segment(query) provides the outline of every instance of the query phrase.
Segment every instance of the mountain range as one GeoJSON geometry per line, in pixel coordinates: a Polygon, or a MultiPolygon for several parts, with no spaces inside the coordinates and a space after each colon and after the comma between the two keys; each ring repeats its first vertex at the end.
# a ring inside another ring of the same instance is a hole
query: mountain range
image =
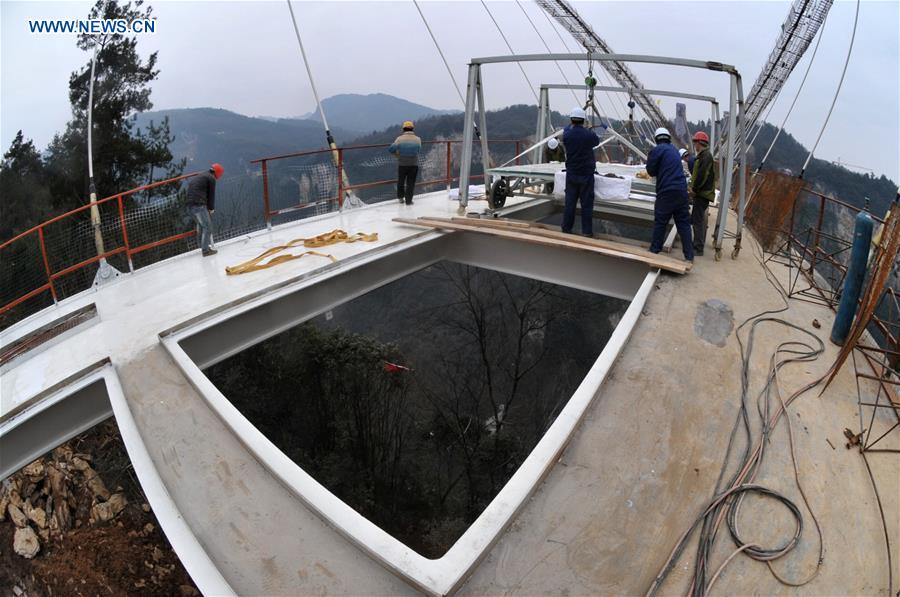
{"type": "MultiPolygon", "coordinates": [[[[187,158],[187,171],[203,168],[213,162],[220,162],[231,175],[258,173],[258,167],[249,161],[263,157],[326,147],[324,132],[315,112],[300,118],[249,117],[222,109],[196,108],[154,111],[137,115],[138,127],[168,116],[175,139],[170,147],[175,158],[187,158]]],[[[367,95],[345,94],[327,98],[323,102],[332,132],[339,146],[387,143],[396,138],[403,120],[410,119],[416,121],[416,132],[424,140],[462,138],[463,113],[436,110],[385,94],[376,93],[367,95]]],[[[878,177],[854,172],[825,160],[813,159],[804,176],[820,190],[861,208],[868,197],[874,213],[883,213],[896,194],[897,184],[884,176],[878,177]]],[[[518,105],[490,112],[487,122],[489,139],[527,139],[533,135],[536,116],[536,106],[518,105]]],[[[779,138],[766,164],[767,169],[786,169],[796,174],[809,151],[786,131],[779,138]]],[[[778,129],[765,123],[751,152],[751,167],[755,167],[778,129]]],[[[566,120],[561,114],[554,113],[552,119],[557,126],[566,120]]],[[[705,128],[706,123],[691,123],[691,129],[705,128]]]]}
{"type": "MultiPolygon", "coordinates": [[[[406,120],[416,121],[426,117],[439,115],[461,113],[457,110],[438,110],[397,97],[381,93],[365,94],[340,94],[324,99],[322,103],[329,125],[363,134],[378,131],[406,120]]],[[[300,118],[321,122],[321,118],[318,109],[300,118]]]]}

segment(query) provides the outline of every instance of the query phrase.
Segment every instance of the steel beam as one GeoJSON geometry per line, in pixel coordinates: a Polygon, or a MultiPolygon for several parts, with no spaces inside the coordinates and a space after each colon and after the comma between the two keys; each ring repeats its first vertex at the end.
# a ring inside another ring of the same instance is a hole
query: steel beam
{"type": "Polygon", "coordinates": [[[508,56],[493,56],[473,58],[470,64],[488,64],[518,62],[565,61],[588,61],[613,62],[617,61],[669,65],[724,72],[734,75],[740,74],[734,66],[714,61],[706,61],[658,56],[633,54],[589,53],[573,54],[569,53],[563,54],[543,53],[541,54],[527,54],[508,56]]]}
{"type": "Polygon", "coordinates": [[[468,202],[468,189],[470,176],[472,152],[472,144],[474,140],[474,115],[476,92],[476,86],[480,67],[476,64],[470,64],[469,68],[463,132],[463,138],[461,154],[459,185],[459,212],[464,212],[468,202]]]}
{"type": "MultiPolygon", "coordinates": [[[[716,97],[681,92],[629,87],[603,86],[595,86],[594,89],[599,91],[633,93],[643,92],[655,95],[692,99],[700,101],[717,102],[716,97]]],[[[561,84],[542,84],[541,89],[588,89],[588,86],[583,85],[561,84]]]]}

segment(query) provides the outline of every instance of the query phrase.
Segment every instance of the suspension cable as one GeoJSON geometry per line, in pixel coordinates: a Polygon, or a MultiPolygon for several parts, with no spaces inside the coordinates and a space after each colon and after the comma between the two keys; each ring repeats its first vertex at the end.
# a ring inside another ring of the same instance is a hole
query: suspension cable
{"type": "Polygon", "coordinates": [[[824,30],[827,23],[828,14],[827,12],[820,28],[814,49],[799,87],[791,104],[780,126],[755,172],[756,174],[761,170],[769,156],[775,144],[783,131],[787,121],[791,114],[798,100],[811,69],[816,56],[819,45],[824,34],[824,30]]]}
{"type": "Polygon", "coordinates": [[[768,119],[781,93],[785,86],[781,86],[769,106],[764,117],[760,119],[756,127],[755,133],[750,137],[749,130],[745,139],[747,152],[752,147],[768,119]]]}
{"type": "MultiPolygon", "coordinates": [[[[340,154],[335,141],[329,127],[323,107],[318,93],[305,50],[292,6],[291,0],[286,0],[291,17],[291,21],[293,26],[309,81],[325,130],[327,142],[331,150],[332,159],[335,165],[340,170],[337,174],[341,177],[345,189],[350,187],[350,183],[342,164],[340,154]]],[[[362,201],[351,192],[344,190],[344,196],[340,201],[342,208],[345,198],[349,207],[358,207],[362,205],[362,201]]]]}
{"type": "MultiPolygon", "coordinates": [[[[554,22],[546,12],[542,10],[542,13],[550,25],[556,35],[568,53],[573,53],[562,35],[557,28],[554,22]]],[[[612,98],[613,97],[608,91],[604,91],[612,108],[615,113],[617,118],[622,124],[625,120],[619,112],[612,98]]],[[[582,77],[586,77],[586,74],[576,62],[576,66],[581,74],[582,77]]],[[[601,69],[602,74],[606,75],[605,70],[601,69]]],[[[613,124],[609,122],[611,129],[613,124]]]]}
{"type": "Polygon", "coordinates": [[[296,39],[297,39],[308,78],[324,127],[329,138],[329,143],[333,142],[328,124],[311,70],[296,20],[292,6],[291,0],[287,0],[287,3],[291,17],[292,24],[295,32],[296,39]]]}
{"type": "Polygon", "coordinates": [[[854,44],[858,21],[860,4],[860,0],[857,0],[854,20],[850,43],[839,83],[827,115],[815,143],[808,156],[801,170],[799,177],[802,179],[803,175],[815,152],[828,123],[840,92],[842,87],[854,44]]]}
{"type": "MultiPolygon", "coordinates": [[[[548,53],[552,54],[552,51],[546,41],[525,9],[520,0],[516,0],[516,2],[542,43],[548,53]]],[[[554,63],[562,76],[567,85],[572,85],[565,74],[559,62],[554,60],[554,63]]],[[[574,89],[569,89],[577,103],[578,101],[578,97],[574,89]]]]}
{"type": "Polygon", "coordinates": [[[456,79],[443,52],[418,3],[418,0],[412,0],[440,56],[451,79],[461,102],[464,108],[465,108],[466,101],[463,95],[456,79]]]}
{"type": "MultiPolygon", "coordinates": [[[[517,56],[499,24],[494,17],[484,0],[480,1],[485,10],[497,29],[510,52],[513,56],[517,56]]],[[[534,97],[538,106],[540,102],[535,88],[527,75],[521,62],[516,62],[525,79],[529,88],[534,96],[534,97]]]]}

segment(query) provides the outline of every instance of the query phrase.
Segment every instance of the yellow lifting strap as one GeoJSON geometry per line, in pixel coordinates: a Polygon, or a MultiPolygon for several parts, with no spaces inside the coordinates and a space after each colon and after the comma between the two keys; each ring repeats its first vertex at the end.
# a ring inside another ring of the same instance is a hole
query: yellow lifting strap
{"type": "Polygon", "coordinates": [[[298,254],[290,253],[274,256],[279,253],[298,246],[310,248],[318,248],[343,242],[350,243],[358,241],[374,242],[378,240],[378,233],[367,234],[363,233],[349,234],[345,231],[339,229],[312,237],[295,239],[283,245],[270,248],[257,257],[234,266],[227,266],[225,270],[227,275],[238,275],[268,268],[310,255],[328,258],[333,262],[338,260],[332,255],[311,250],[298,254]]]}

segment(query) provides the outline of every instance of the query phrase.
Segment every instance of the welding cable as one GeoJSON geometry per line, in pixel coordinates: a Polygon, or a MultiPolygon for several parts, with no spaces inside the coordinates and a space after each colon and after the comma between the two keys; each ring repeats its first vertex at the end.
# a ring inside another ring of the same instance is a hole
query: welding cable
{"type": "Polygon", "coordinates": [[[706,509],[683,534],[646,594],[651,595],[657,591],[683,552],[692,533],[702,522],[694,573],[689,594],[699,596],[708,594],[711,586],[731,560],[738,554],[746,552],[749,557],[766,562],[775,579],[789,586],[802,586],[816,577],[824,559],[824,545],[821,528],[802,487],[796,460],[788,408],[792,402],[824,381],[824,376],[805,385],[785,399],[781,397],[778,372],[789,363],[808,362],[815,360],[824,352],[824,343],[811,332],[775,316],[789,308],[787,296],[761,259],[757,256],[769,282],[782,299],[783,307],[768,310],[747,319],[736,330],[742,360],[741,381],[741,405],[730,434],[728,447],[714,492],[714,496],[706,509]],[[797,545],[803,529],[803,517],[798,507],[786,497],[756,483],[755,479],[762,467],[766,446],[771,440],[771,434],[782,416],[788,419],[791,456],[798,488],[815,523],[819,538],[819,559],[814,570],[805,580],[798,582],[786,580],[773,569],[770,561],[783,556],[797,545]],[[794,537],[781,547],[769,549],[743,544],[737,526],[741,503],[749,489],[737,490],[742,487],[760,488],[759,493],[773,497],[787,506],[797,523],[794,537]],[[787,326],[815,340],[811,342],[792,340],[780,343],[770,359],[770,368],[766,383],[757,398],[757,410],[762,420],[761,434],[755,445],[747,411],[750,363],[753,350],[756,328],[764,323],[787,326]],[[712,550],[718,530],[723,521],[726,525],[738,549],[727,558],[707,583],[706,577],[712,550]],[[723,488],[723,483],[739,429],[743,430],[746,437],[744,453],[738,463],[739,468],[723,488]],[[771,414],[769,404],[774,389],[781,406],[771,414]],[[746,343],[741,332],[748,326],[746,343]]]}
{"type": "Polygon", "coordinates": [[[854,20],[850,43],[840,79],[833,99],[827,115],[817,138],[803,166],[799,175],[801,179],[816,150],[829,121],[843,84],[853,49],[857,28],[860,4],[860,0],[857,0],[854,20]]]}

